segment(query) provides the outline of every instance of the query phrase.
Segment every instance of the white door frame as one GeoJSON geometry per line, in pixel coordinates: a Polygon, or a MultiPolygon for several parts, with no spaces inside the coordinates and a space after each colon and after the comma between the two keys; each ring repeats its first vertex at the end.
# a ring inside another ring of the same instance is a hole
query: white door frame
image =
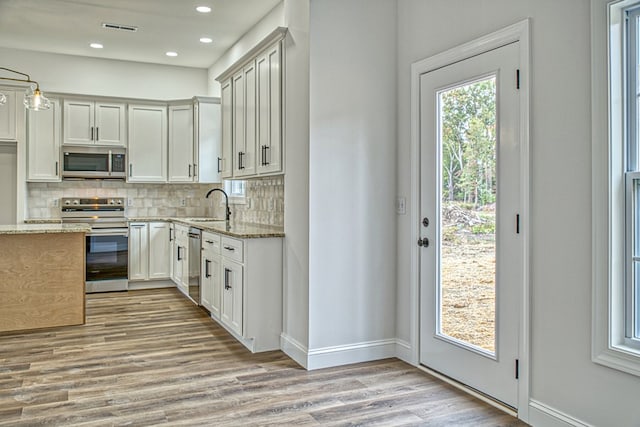
{"type": "Polygon", "coordinates": [[[520,115],[519,119],[521,148],[520,166],[522,175],[521,180],[522,209],[520,227],[524,249],[522,288],[520,308],[519,353],[518,417],[524,421],[528,421],[529,406],[530,346],[530,286],[529,281],[530,271],[530,132],[530,20],[527,19],[467,43],[458,46],[412,64],[411,71],[411,195],[412,199],[410,215],[412,225],[411,230],[411,317],[412,363],[419,366],[420,336],[419,324],[420,308],[419,248],[416,242],[420,236],[420,150],[420,76],[428,72],[514,42],[519,42],[520,82],[520,115]]]}

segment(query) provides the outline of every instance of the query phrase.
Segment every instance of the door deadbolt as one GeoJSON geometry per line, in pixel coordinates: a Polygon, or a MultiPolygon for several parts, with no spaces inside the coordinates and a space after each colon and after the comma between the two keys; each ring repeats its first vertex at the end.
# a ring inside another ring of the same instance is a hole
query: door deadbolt
{"type": "Polygon", "coordinates": [[[422,247],[426,247],[425,248],[429,246],[429,239],[425,237],[426,238],[419,238],[417,244],[418,242],[418,246],[422,247]]]}
{"type": "Polygon", "coordinates": [[[424,227],[428,227],[429,223],[429,220],[426,216],[424,219],[423,217],[422,224],[424,227]]]}

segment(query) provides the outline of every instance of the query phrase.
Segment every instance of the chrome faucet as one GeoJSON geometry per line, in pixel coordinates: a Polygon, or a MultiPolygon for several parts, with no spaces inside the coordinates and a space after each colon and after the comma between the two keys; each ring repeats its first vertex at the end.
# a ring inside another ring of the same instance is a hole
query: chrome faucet
{"type": "Polygon", "coordinates": [[[225,199],[225,219],[228,223],[229,222],[231,214],[229,207],[228,201],[228,197],[227,193],[223,190],[219,188],[214,188],[210,190],[209,190],[206,195],[205,197],[208,198],[213,192],[218,191],[222,193],[224,195],[225,199]]]}

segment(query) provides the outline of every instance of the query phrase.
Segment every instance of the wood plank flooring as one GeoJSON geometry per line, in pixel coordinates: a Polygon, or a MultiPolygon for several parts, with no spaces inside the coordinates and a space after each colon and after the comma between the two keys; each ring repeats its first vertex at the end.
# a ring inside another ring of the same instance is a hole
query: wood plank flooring
{"type": "Polygon", "coordinates": [[[59,426],[151,425],[262,426],[285,426],[289,425],[330,426],[338,425],[521,426],[519,421],[483,403],[396,359],[392,359],[307,372],[279,351],[253,355],[175,289],[87,295],[87,324],[36,331],[0,334],[0,426],[54,425],[59,426]]]}

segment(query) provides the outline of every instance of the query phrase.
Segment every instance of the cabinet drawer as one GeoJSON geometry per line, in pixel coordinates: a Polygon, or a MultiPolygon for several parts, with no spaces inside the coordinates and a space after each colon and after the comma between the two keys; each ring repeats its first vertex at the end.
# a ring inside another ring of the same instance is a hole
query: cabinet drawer
{"type": "Polygon", "coordinates": [[[209,250],[213,253],[220,254],[221,242],[221,236],[207,232],[202,232],[202,250],[209,250]]]}
{"type": "Polygon", "coordinates": [[[221,242],[222,247],[221,250],[222,255],[228,258],[238,262],[243,263],[243,241],[227,237],[222,237],[221,242]]]}

